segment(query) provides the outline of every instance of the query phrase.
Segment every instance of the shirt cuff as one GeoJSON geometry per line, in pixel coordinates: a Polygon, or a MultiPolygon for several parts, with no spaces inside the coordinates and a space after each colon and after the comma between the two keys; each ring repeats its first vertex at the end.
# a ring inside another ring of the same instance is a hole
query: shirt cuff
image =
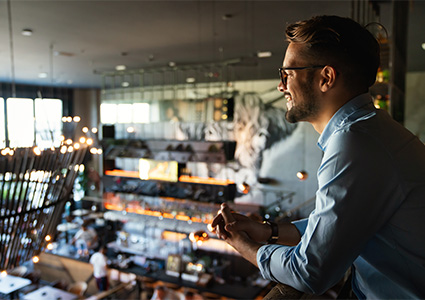
{"type": "Polygon", "coordinates": [[[295,225],[301,236],[304,234],[308,224],[308,219],[306,218],[307,219],[296,220],[298,221],[293,221],[292,224],[295,225]]]}
{"type": "Polygon", "coordinates": [[[257,262],[260,272],[263,277],[263,278],[274,281],[278,281],[272,276],[270,269],[270,258],[273,252],[277,249],[285,246],[281,245],[277,245],[271,244],[273,245],[264,245],[259,248],[257,252],[257,257],[256,255],[257,262]]]}

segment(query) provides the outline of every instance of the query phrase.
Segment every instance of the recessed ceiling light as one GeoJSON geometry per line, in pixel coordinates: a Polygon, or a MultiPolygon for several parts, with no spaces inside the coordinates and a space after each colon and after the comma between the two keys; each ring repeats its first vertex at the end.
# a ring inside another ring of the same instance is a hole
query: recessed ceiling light
{"type": "Polygon", "coordinates": [[[425,43],[421,43],[423,44],[421,45],[423,50],[425,50],[425,43]]]}
{"type": "Polygon", "coordinates": [[[45,72],[40,72],[38,75],[39,78],[47,78],[48,74],[45,72]]]}
{"type": "Polygon", "coordinates": [[[121,71],[126,70],[126,66],[124,65],[118,65],[114,68],[118,71],[121,71]]]}
{"type": "Polygon", "coordinates": [[[128,82],[122,82],[121,85],[123,87],[129,87],[130,85],[130,83],[128,82]]]}
{"type": "Polygon", "coordinates": [[[175,67],[176,65],[176,63],[172,61],[171,61],[168,63],[169,67],[175,67]]]}
{"type": "Polygon", "coordinates": [[[23,29],[21,32],[22,35],[25,36],[30,36],[34,33],[33,32],[32,30],[27,28],[28,29],[23,29]]]}
{"type": "Polygon", "coordinates": [[[257,57],[262,58],[270,57],[272,56],[272,52],[270,51],[258,51],[257,53],[257,57]]]}
{"type": "Polygon", "coordinates": [[[186,82],[189,83],[194,83],[195,82],[195,78],[193,77],[188,77],[187,79],[186,77],[186,82]]]}

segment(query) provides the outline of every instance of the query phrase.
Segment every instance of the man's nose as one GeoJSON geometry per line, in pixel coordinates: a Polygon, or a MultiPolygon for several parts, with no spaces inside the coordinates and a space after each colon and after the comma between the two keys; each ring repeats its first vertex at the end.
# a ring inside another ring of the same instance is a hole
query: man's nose
{"type": "Polygon", "coordinates": [[[280,81],[277,87],[278,91],[283,92],[285,92],[285,88],[282,82],[280,81]]]}

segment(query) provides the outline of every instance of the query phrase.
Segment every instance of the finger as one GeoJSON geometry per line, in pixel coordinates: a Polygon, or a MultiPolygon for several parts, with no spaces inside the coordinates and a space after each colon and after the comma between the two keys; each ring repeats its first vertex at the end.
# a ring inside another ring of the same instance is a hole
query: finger
{"type": "Polygon", "coordinates": [[[223,218],[221,214],[221,211],[219,211],[217,215],[218,216],[215,216],[211,224],[212,227],[216,227],[219,223],[223,222],[223,218]]]}
{"type": "Polygon", "coordinates": [[[235,220],[234,216],[233,216],[229,206],[225,203],[224,202],[221,206],[221,214],[225,222],[225,224],[233,223],[235,220]]]}
{"type": "Polygon", "coordinates": [[[227,232],[224,227],[224,222],[220,223],[218,226],[214,227],[216,228],[216,233],[218,238],[223,239],[224,239],[224,240],[228,238],[228,236],[227,232]]]}

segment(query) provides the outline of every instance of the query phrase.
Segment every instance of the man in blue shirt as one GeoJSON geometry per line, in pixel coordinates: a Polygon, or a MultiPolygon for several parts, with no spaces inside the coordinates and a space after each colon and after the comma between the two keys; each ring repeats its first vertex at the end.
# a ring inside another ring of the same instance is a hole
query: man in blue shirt
{"type": "Polygon", "coordinates": [[[313,294],[322,294],[337,283],[351,266],[353,271],[352,287],[357,297],[363,299],[402,299],[425,298],[425,146],[412,134],[383,111],[376,109],[367,90],[374,83],[379,63],[379,46],[375,38],[364,28],[350,19],[333,16],[321,16],[287,26],[286,35],[289,43],[280,73],[281,79],[278,89],[285,94],[287,101],[287,120],[291,122],[308,121],[320,135],[318,145],[324,153],[318,172],[318,186],[315,209],[306,219],[287,224],[257,223],[239,214],[231,212],[228,204],[223,204],[220,212],[213,221],[212,226],[219,237],[224,239],[249,261],[258,267],[265,278],[289,285],[302,292],[313,294]]]}

